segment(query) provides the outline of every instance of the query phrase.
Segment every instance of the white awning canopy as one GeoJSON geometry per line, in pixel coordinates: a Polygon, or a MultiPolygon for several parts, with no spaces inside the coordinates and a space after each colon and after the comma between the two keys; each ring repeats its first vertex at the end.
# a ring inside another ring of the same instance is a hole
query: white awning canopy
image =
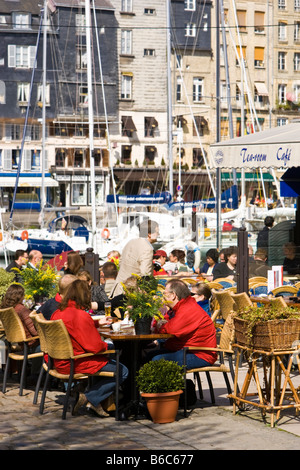
{"type": "Polygon", "coordinates": [[[216,168],[247,168],[251,169],[266,168],[281,168],[285,169],[299,166],[300,144],[300,122],[297,122],[240,137],[212,144],[210,148],[212,159],[212,165],[216,168]]]}
{"type": "Polygon", "coordinates": [[[258,95],[263,96],[268,96],[269,94],[266,86],[265,83],[261,82],[255,82],[254,84],[257,91],[258,95]]]}
{"type": "MultiPolygon", "coordinates": [[[[41,187],[42,185],[42,177],[31,177],[27,176],[29,177],[20,177],[18,183],[18,187],[41,187]]],[[[3,187],[14,187],[16,183],[16,177],[7,177],[1,176],[0,179],[0,186],[3,187]]],[[[45,187],[58,187],[59,185],[57,181],[50,177],[45,177],[44,179],[44,183],[45,187]]]]}

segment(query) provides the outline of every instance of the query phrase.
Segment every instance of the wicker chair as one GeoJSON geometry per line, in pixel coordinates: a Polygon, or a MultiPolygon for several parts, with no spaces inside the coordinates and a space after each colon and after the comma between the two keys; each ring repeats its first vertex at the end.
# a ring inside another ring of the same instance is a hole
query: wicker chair
{"type": "Polygon", "coordinates": [[[194,285],[198,283],[199,282],[198,280],[193,278],[188,278],[188,277],[186,278],[182,278],[181,280],[185,282],[188,285],[194,285]]]}
{"type": "Polygon", "coordinates": [[[287,307],[287,305],[283,297],[281,296],[277,296],[279,297],[269,297],[270,304],[274,306],[275,307],[281,308],[283,307],[287,307]]]}
{"type": "MultiPolygon", "coordinates": [[[[46,372],[46,376],[40,406],[40,414],[43,414],[46,395],[50,376],[54,377],[68,383],[63,411],[62,415],[62,419],[66,419],[66,415],[70,396],[71,387],[73,383],[79,380],[97,376],[106,377],[116,377],[116,406],[115,419],[118,420],[119,406],[119,351],[115,350],[107,350],[100,355],[115,355],[116,359],[116,373],[112,372],[100,371],[94,374],[82,373],[75,373],[75,360],[84,357],[97,356],[92,353],[86,353],[74,356],[72,343],[68,332],[62,320],[48,321],[36,314],[35,321],[42,339],[40,344],[48,358],[48,363],[44,362],[43,368],[46,372]],[[70,374],[63,374],[57,371],[54,365],[54,359],[67,360],[70,362],[70,374]]],[[[35,398],[34,399],[36,403],[42,377],[42,370],[36,386],[35,398]]]]}
{"type": "Polygon", "coordinates": [[[221,289],[221,290],[225,288],[222,286],[223,285],[215,281],[211,281],[207,283],[208,285],[211,289],[215,289],[217,290],[221,289]]]}
{"type": "Polygon", "coordinates": [[[282,286],[272,289],[270,293],[274,296],[276,297],[279,296],[292,296],[290,295],[296,296],[299,289],[293,286],[285,285],[286,286],[282,286]]]}
{"type": "Polygon", "coordinates": [[[248,295],[244,292],[240,293],[231,293],[231,295],[233,299],[235,304],[234,307],[235,310],[238,311],[246,307],[252,306],[253,304],[248,295]]]}
{"type": "Polygon", "coordinates": [[[232,297],[231,293],[226,290],[218,291],[214,289],[212,289],[212,293],[213,297],[216,301],[217,306],[216,304],[214,307],[214,311],[212,316],[212,320],[215,321],[217,317],[221,317],[225,321],[227,317],[234,309],[234,301],[232,297]]]}
{"type": "Polygon", "coordinates": [[[255,284],[263,282],[267,282],[267,278],[266,277],[258,276],[254,276],[249,279],[249,285],[255,284]]]}
{"type": "Polygon", "coordinates": [[[226,288],[234,286],[236,283],[236,282],[226,277],[227,278],[217,278],[215,281],[222,285],[224,289],[225,288],[226,288]]]}
{"type": "MultiPolygon", "coordinates": [[[[223,374],[228,393],[230,395],[232,391],[229,379],[227,374],[230,373],[233,381],[235,376],[233,362],[233,356],[236,352],[232,349],[232,345],[234,338],[234,327],[233,318],[234,314],[230,314],[227,318],[221,333],[219,345],[215,348],[211,348],[210,351],[216,351],[219,357],[219,362],[212,365],[200,368],[196,368],[188,369],[186,366],[186,355],[188,351],[192,352],[201,350],[201,348],[193,347],[188,347],[184,348],[184,372],[185,382],[187,374],[193,373],[198,385],[200,399],[203,399],[203,394],[200,376],[201,373],[205,373],[209,387],[212,405],[215,403],[215,399],[214,390],[210,374],[212,372],[220,372],[223,374]],[[229,367],[224,362],[225,354],[228,359],[229,367]]],[[[187,411],[187,397],[185,393],[184,398],[184,414],[186,417],[187,411]]],[[[203,348],[203,350],[207,350],[209,348],[203,348]]],[[[229,403],[232,403],[231,398],[229,403]]]]}
{"type": "Polygon", "coordinates": [[[23,324],[20,318],[13,307],[0,310],[0,317],[5,333],[5,339],[7,346],[7,360],[3,380],[2,390],[4,394],[6,390],[7,379],[10,366],[10,360],[23,361],[20,378],[20,384],[19,395],[22,396],[24,387],[26,382],[26,369],[29,359],[31,359],[44,356],[42,352],[36,352],[32,351],[28,343],[39,338],[38,336],[27,338],[23,324]],[[20,343],[21,350],[16,349],[16,343],[20,343]]]}

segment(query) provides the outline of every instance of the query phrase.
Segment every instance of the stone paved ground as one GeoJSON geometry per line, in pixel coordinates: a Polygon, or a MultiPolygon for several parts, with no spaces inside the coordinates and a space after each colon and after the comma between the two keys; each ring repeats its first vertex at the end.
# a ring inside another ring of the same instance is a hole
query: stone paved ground
{"type": "Polygon", "coordinates": [[[155,424],[148,419],[122,421],[116,422],[113,417],[99,418],[86,411],[75,417],[68,413],[66,421],[61,419],[62,407],[64,394],[60,391],[53,391],[48,393],[43,416],[39,414],[38,406],[33,404],[33,389],[27,388],[21,398],[18,394],[18,383],[10,381],[6,394],[0,393],[0,450],[106,450],[105,456],[119,454],[125,452],[136,456],[139,451],[149,450],[155,453],[166,451],[195,452],[201,450],[298,450],[300,446],[300,423],[293,410],[285,415],[277,426],[273,428],[263,422],[261,416],[257,411],[248,409],[246,413],[234,415],[226,397],[226,392],[221,380],[218,388],[218,377],[213,381],[216,385],[217,406],[210,406],[207,388],[203,382],[204,400],[198,401],[195,409],[185,419],[180,409],[175,423],[163,424],[155,424]]]}

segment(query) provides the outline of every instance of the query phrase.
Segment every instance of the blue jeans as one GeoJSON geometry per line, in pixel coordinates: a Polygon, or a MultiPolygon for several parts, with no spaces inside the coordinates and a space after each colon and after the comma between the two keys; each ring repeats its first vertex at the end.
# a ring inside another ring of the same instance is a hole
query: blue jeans
{"type": "MultiPolygon", "coordinates": [[[[87,392],[84,393],[89,402],[94,406],[96,406],[104,400],[114,392],[116,382],[115,377],[93,377],[93,382],[91,386],[87,392]]],[[[125,381],[128,376],[128,371],[127,367],[120,363],[119,366],[120,376],[119,383],[121,384],[125,381]]],[[[110,360],[105,366],[101,368],[101,371],[112,372],[116,372],[116,360],[110,360]]]]}
{"type": "MultiPolygon", "coordinates": [[[[182,367],[184,363],[183,350],[180,350],[175,352],[169,351],[163,348],[159,350],[155,352],[157,353],[152,357],[152,361],[158,360],[162,358],[172,361],[177,362],[182,367]]],[[[192,353],[186,353],[186,365],[188,369],[205,367],[211,365],[208,362],[198,357],[192,353]]]]}

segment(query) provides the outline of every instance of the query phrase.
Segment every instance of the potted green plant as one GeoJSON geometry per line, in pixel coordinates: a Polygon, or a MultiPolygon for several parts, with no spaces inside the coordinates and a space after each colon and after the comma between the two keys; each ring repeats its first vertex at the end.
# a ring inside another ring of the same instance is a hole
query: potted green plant
{"type": "Polygon", "coordinates": [[[179,396],[183,393],[184,383],[184,368],[180,366],[175,362],[166,360],[162,358],[156,361],[150,361],[142,366],[136,375],[136,383],[141,396],[146,400],[148,411],[154,423],[167,423],[175,421],[179,404],[179,396]]]}
{"type": "Polygon", "coordinates": [[[136,281],[137,282],[129,287],[124,284],[123,285],[125,296],[125,302],[122,308],[123,308],[135,325],[136,334],[149,334],[152,320],[155,319],[157,320],[163,318],[163,316],[160,310],[164,305],[162,297],[158,294],[157,290],[158,282],[154,276],[148,276],[142,277],[134,274],[136,281]]]}
{"type": "Polygon", "coordinates": [[[300,333],[300,314],[293,308],[284,306],[280,307],[269,304],[258,307],[254,305],[240,310],[234,318],[235,337],[237,343],[254,349],[269,350],[278,349],[289,349],[294,341],[299,339],[300,333]]]}

